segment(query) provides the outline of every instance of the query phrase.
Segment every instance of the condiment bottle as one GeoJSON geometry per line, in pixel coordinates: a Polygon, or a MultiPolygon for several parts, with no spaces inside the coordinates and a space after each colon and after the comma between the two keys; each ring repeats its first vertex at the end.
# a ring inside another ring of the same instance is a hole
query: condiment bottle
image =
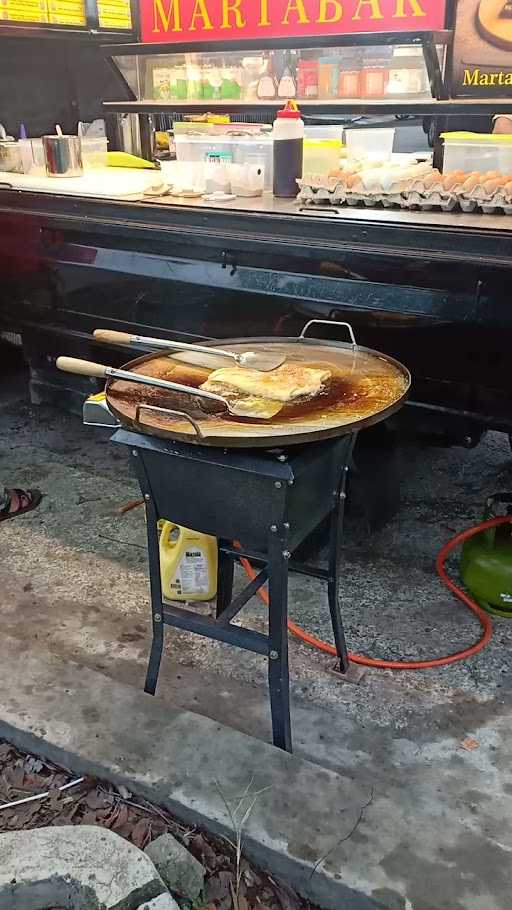
{"type": "Polygon", "coordinates": [[[278,82],[278,88],[277,93],[279,98],[285,98],[296,97],[297,89],[293,74],[290,57],[286,56],[285,59],[285,65],[281,77],[278,82]]]}
{"type": "Polygon", "coordinates": [[[273,188],[274,196],[288,198],[294,198],[298,192],[297,180],[302,176],[303,162],[304,124],[299,109],[294,101],[288,101],[283,110],[279,111],[273,125],[273,188]]]}
{"type": "Polygon", "coordinates": [[[257,98],[261,100],[270,100],[275,98],[277,90],[276,81],[274,76],[271,58],[269,56],[266,61],[265,70],[258,81],[257,90],[257,98]]]}

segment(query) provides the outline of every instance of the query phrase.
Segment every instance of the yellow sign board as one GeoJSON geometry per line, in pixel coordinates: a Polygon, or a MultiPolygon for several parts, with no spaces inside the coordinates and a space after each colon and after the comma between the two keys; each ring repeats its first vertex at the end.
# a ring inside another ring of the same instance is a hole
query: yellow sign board
{"type": "MultiPolygon", "coordinates": [[[[9,21],[23,23],[50,24],[68,26],[83,27],[87,25],[85,6],[85,0],[0,0],[0,21],[9,21]]],[[[99,27],[106,29],[124,29],[129,30],[132,26],[130,0],[98,0],[98,9],[99,27]]]]}

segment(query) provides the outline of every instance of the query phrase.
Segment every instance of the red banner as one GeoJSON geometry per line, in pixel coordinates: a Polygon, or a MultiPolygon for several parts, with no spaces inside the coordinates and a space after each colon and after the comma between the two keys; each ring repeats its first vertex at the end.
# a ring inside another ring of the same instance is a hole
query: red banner
{"type": "Polygon", "coordinates": [[[418,31],[443,29],[445,25],[446,0],[140,0],[141,40],[147,43],[187,43],[211,41],[236,42],[245,39],[265,39],[354,34],[365,32],[418,31]]]}

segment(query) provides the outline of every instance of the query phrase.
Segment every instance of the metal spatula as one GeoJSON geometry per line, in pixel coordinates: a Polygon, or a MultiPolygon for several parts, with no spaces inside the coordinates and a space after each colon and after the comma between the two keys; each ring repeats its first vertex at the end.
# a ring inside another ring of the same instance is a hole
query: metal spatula
{"type": "MultiPolygon", "coordinates": [[[[112,378],[143,385],[161,388],[167,391],[184,393],[198,399],[203,410],[208,413],[217,413],[226,411],[235,417],[254,416],[250,409],[244,407],[244,396],[231,403],[220,395],[203,390],[170,381],[164,380],[125,370],[112,368],[105,365],[79,359],[62,356],[57,358],[56,364],[57,368],[63,371],[75,374],[104,379],[112,378]]],[[[283,402],[267,400],[267,412],[257,415],[265,419],[275,416],[283,407],[283,402]]]]}
{"type": "Polygon", "coordinates": [[[183,352],[190,351],[212,355],[227,357],[233,360],[242,368],[252,369],[262,372],[269,372],[281,366],[286,361],[286,356],[275,352],[261,351],[250,351],[239,353],[201,345],[189,344],[161,339],[136,335],[110,330],[96,329],[93,333],[95,340],[100,342],[127,345],[134,345],[141,344],[156,348],[169,349],[183,352]]]}

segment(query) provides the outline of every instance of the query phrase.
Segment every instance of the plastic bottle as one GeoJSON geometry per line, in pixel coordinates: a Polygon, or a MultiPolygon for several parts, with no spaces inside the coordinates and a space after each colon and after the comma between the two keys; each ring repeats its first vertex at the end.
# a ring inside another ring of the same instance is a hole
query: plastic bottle
{"type": "Polygon", "coordinates": [[[283,110],[279,111],[273,125],[273,191],[275,197],[294,198],[298,192],[297,180],[302,176],[303,162],[304,124],[299,110],[295,102],[289,100],[283,110]]]}
{"type": "Polygon", "coordinates": [[[216,595],[217,587],[218,548],[216,538],[180,526],[170,521],[159,522],[161,530],[160,539],[160,566],[163,597],[167,600],[185,602],[210,600],[216,595]]]}

